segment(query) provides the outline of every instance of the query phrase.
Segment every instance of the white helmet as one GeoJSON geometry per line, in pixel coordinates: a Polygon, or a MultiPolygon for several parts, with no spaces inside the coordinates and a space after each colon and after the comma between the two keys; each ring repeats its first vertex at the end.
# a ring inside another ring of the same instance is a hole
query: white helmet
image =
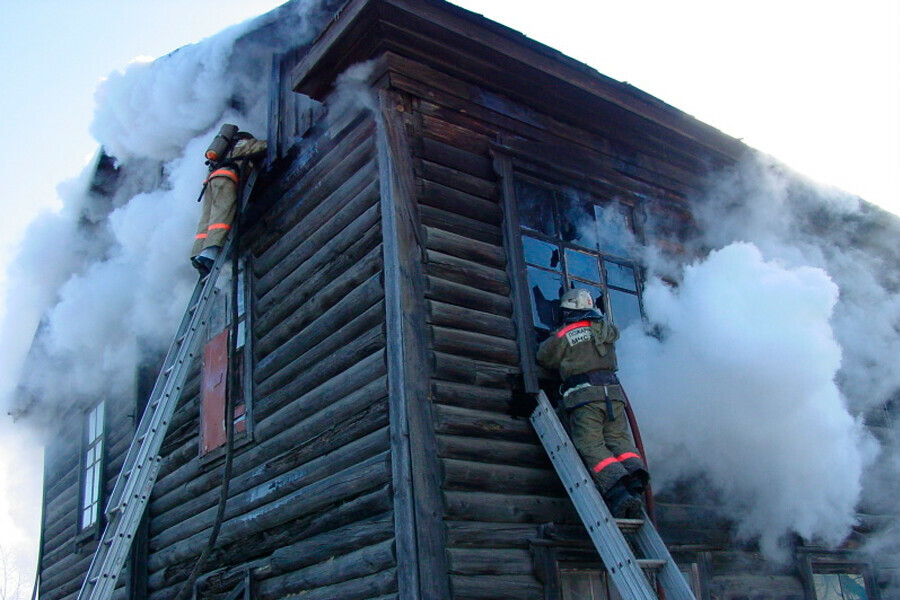
{"type": "Polygon", "coordinates": [[[564,293],[560,299],[560,307],[564,309],[573,310],[589,310],[595,308],[594,301],[592,297],[588,291],[584,289],[571,289],[564,293]]]}

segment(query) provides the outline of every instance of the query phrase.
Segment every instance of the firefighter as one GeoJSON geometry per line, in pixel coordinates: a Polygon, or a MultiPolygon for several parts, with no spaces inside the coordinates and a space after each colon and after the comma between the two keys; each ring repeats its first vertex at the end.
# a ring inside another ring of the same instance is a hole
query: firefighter
{"type": "Polygon", "coordinates": [[[650,478],[645,465],[631,438],[625,414],[625,397],[616,374],[617,364],[614,342],[618,339],[619,331],[596,306],[588,290],[571,289],[560,297],[562,324],[538,347],[537,362],[548,369],[558,369],[562,382],[560,403],[566,414],[573,443],[583,458],[598,488],[616,518],[639,518],[643,515],[640,498],[650,478]]]}
{"type": "Polygon", "coordinates": [[[207,152],[209,172],[202,195],[202,212],[191,254],[191,263],[203,275],[209,272],[231,228],[234,219],[239,187],[242,179],[254,166],[253,161],[263,155],[267,148],[266,140],[257,140],[250,133],[238,131],[234,125],[224,125],[207,152]],[[214,152],[217,143],[222,145],[214,152]],[[226,131],[228,127],[233,128],[232,132],[226,131]]]}

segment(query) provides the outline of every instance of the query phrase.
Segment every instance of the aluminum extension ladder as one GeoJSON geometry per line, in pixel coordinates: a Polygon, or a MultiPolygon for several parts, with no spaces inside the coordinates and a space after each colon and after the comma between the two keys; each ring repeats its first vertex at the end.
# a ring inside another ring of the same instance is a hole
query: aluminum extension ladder
{"type": "MultiPolygon", "coordinates": [[[[657,595],[626,540],[594,484],[563,426],[543,391],[538,392],[538,405],[530,419],[573,503],[616,588],[624,600],[659,600],[657,595]]],[[[631,537],[645,558],[658,567],[657,578],[667,600],[696,600],[692,592],[655,528],[645,513],[631,537]]]]}
{"type": "Polygon", "coordinates": [[[147,505],[160,468],[159,452],[194,357],[197,344],[204,332],[207,319],[217,292],[216,281],[230,253],[231,241],[229,237],[208,274],[198,280],[183,318],[166,356],[105,510],[107,523],[78,596],[77,600],[109,600],[128,555],[135,535],[147,505]]]}

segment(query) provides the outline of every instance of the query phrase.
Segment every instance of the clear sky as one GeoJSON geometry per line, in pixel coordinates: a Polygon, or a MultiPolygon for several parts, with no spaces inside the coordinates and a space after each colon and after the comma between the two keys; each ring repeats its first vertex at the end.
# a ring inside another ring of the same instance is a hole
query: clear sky
{"type": "MultiPolygon", "coordinates": [[[[608,76],[628,82],[775,157],[816,180],[837,186],[900,214],[900,3],[895,0],[759,0],[752,2],[723,2],[719,0],[645,0],[638,2],[599,0],[457,0],[457,4],[495,19],[588,64],[608,76]]],[[[56,184],[77,175],[97,149],[88,131],[94,107],[93,90],[103,77],[138,57],[156,57],[281,4],[279,0],[158,0],[152,3],[127,0],[0,0],[0,117],[6,137],[0,167],[4,193],[0,195],[0,299],[7,294],[4,272],[28,223],[41,211],[58,208],[56,184]]],[[[24,484],[16,490],[0,490],[0,531],[21,515],[9,507],[39,504],[39,491],[24,484]]],[[[18,469],[0,439],[0,476],[18,469]]]]}

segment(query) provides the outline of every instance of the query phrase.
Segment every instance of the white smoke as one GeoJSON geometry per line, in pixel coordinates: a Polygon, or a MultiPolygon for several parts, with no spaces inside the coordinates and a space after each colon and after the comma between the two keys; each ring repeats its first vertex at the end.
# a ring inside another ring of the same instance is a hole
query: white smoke
{"type": "MultiPolygon", "coordinates": [[[[203,151],[223,122],[235,123],[259,138],[265,138],[273,57],[308,42],[333,16],[337,0],[300,0],[150,62],[135,62],[104,80],[96,92],[97,109],[91,131],[117,165],[117,179],[112,199],[87,189],[94,169],[87,170],[75,192],[65,196],[62,213],[47,217],[26,236],[11,276],[11,288],[30,290],[29,308],[43,319],[42,330],[31,349],[30,366],[20,382],[24,393],[18,400],[38,398],[45,408],[68,407],[99,397],[131,392],[135,370],[145,351],[158,352],[166,348],[197,277],[188,260],[200,207],[196,200],[206,173],[203,151]]],[[[4,336],[20,317],[11,306],[4,336]]],[[[25,350],[17,347],[18,364],[25,350]]]]}
{"type": "Polygon", "coordinates": [[[900,252],[884,241],[900,232],[897,220],[865,206],[859,200],[802,180],[766,158],[754,157],[711,179],[706,194],[692,200],[701,235],[694,248],[702,258],[678,269],[654,255],[647,262],[677,284],[673,287],[652,273],[644,291],[644,307],[656,334],[652,336],[635,327],[626,330],[620,343],[623,375],[635,405],[659,489],[679,480],[707,482],[707,497],[737,522],[739,538],[758,539],[764,554],[782,560],[791,534],[797,534],[809,541],[836,547],[851,531],[860,502],[875,492],[866,471],[883,451],[862,424],[863,412],[887,402],[900,386],[900,375],[893,363],[900,350],[900,296],[885,268],[900,252]]]}

